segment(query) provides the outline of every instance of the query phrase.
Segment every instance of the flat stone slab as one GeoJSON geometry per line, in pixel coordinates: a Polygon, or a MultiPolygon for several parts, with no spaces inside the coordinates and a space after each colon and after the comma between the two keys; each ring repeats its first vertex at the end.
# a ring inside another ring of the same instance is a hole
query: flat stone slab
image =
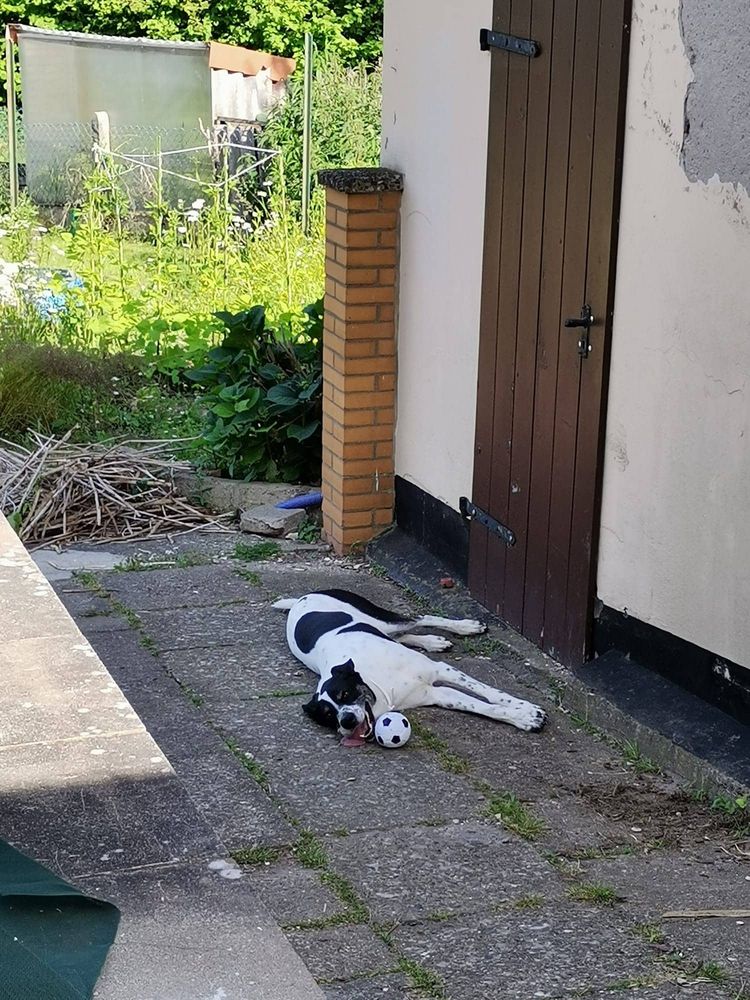
{"type": "Polygon", "coordinates": [[[262,504],[240,511],[240,529],[244,532],[265,536],[278,537],[285,535],[293,531],[305,521],[307,516],[306,511],[302,509],[290,509],[278,508],[269,504],[262,504]]]}
{"type": "Polygon", "coordinates": [[[588,989],[608,990],[627,979],[636,979],[657,969],[646,947],[608,914],[579,905],[456,920],[399,927],[393,935],[396,948],[444,978],[450,1000],[486,1000],[491,997],[554,998],[581,995],[588,989]]]}
{"type": "Polygon", "coordinates": [[[244,579],[238,572],[244,569],[253,569],[252,564],[246,564],[237,560],[231,560],[220,564],[196,566],[179,570],[163,569],[106,573],[99,577],[102,586],[118,601],[135,612],[217,605],[243,602],[258,603],[264,600],[265,595],[259,591],[258,586],[244,579]]]}
{"type": "Polygon", "coordinates": [[[218,512],[235,513],[241,509],[262,504],[273,504],[312,492],[311,487],[281,483],[248,482],[227,479],[219,477],[180,472],[175,475],[175,485],[184,492],[185,497],[199,499],[211,509],[218,512]]]}
{"type": "Polygon", "coordinates": [[[195,807],[156,744],[141,730],[134,733],[24,745],[0,750],[0,836],[68,879],[73,876],[203,856],[217,850],[217,838],[198,816],[195,807]]]}
{"type": "Polygon", "coordinates": [[[79,637],[78,631],[61,603],[48,584],[41,572],[31,560],[4,519],[0,514],[0,641],[4,642],[35,638],[48,638],[66,637],[73,642],[79,637]]]}
{"type": "Polygon", "coordinates": [[[50,548],[39,548],[32,553],[32,558],[46,579],[51,582],[70,580],[75,572],[86,571],[98,572],[112,569],[120,560],[120,555],[115,552],[107,551],[100,548],[96,550],[84,550],[73,548],[68,548],[60,551],[50,548]]]}
{"type": "Polygon", "coordinates": [[[287,936],[318,983],[349,979],[359,976],[371,976],[380,972],[392,972],[398,961],[390,948],[365,925],[347,925],[320,930],[292,931],[287,936]]]}
{"type": "Polygon", "coordinates": [[[189,695],[196,696],[193,690],[183,691],[170,675],[162,657],[154,658],[140,643],[136,633],[130,631],[123,634],[103,634],[95,638],[97,652],[119,683],[138,715],[169,761],[200,813],[228,848],[292,844],[297,835],[278,809],[210,725],[200,708],[191,702],[189,695]]]}
{"type": "Polygon", "coordinates": [[[356,834],[343,838],[329,838],[326,847],[335,869],[351,882],[377,921],[386,923],[395,920],[403,923],[425,919],[430,916],[488,910],[499,904],[512,904],[523,897],[540,894],[562,899],[565,889],[537,849],[489,822],[469,821],[441,827],[412,827],[356,834]]]}
{"type": "Polygon", "coordinates": [[[143,732],[138,717],[88,643],[79,635],[72,641],[57,644],[44,637],[0,643],[0,748],[12,746],[17,747],[42,740],[47,743],[62,739],[67,740],[96,741],[99,737],[130,732],[143,732]]]}
{"type": "Polygon", "coordinates": [[[320,872],[302,866],[286,858],[275,863],[256,865],[246,870],[247,880],[269,911],[282,926],[296,925],[311,921],[326,919],[344,913],[344,905],[321,883],[320,872]]]}
{"type": "Polygon", "coordinates": [[[259,634],[258,617],[261,610],[265,610],[265,605],[260,603],[254,608],[242,603],[216,607],[209,606],[170,611],[144,611],[139,613],[145,632],[154,640],[159,652],[194,648],[223,647],[244,643],[251,643],[259,634]]]}
{"type": "Polygon", "coordinates": [[[708,844],[698,853],[692,851],[655,853],[645,857],[627,857],[584,863],[585,879],[610,884],[626,899],[629,914],[636,920],[660,923],[669,943],[699,960],[718,962],[728,972],[740,977],[750,975],[750,918],[660,919],[666,911],[695,910],[750,909],[750,865],[738,856],[731,857],[713,845],[708,844]]]}
{"type": "Polygon", "coordinates": [[[417,1000],[418,994],[410,989],[408,980],[400,974],[394,974],[356,980],[340,985],[325,987],[324,994],[326,1000],[417,1000]]]}
{"type": "Polygon", "coordinates": [[[224,733],[234,739],[240,748],[250,752],[261,761],[270,779],[272,792],[307,826],[320,832],[344,828],[348,830],[383,829],[423,822],[449,822],[453,819],[475,815],[485,799],[460,777],[445,773],[431,756],[410,745],[399,751],[387,751],[375,746],[353,749],[341,747],[337,735],[306,719],[301,710],[303,698],[290,698],[210,706],[212,719],[224,733]]]}
{"type": "Polygon", "coordinates": [[[97,1000],[199,1000],[248,1000],[256,997],[265,1000],[316,1000],[324,996],[305,967],[252,890],[247,878],[226,879],[206,861],[91,878],[78,882],[81,888],[97,897],[111,900],[121,908],[122,918],[116,942],[110,952],[94,994],[97,1000]]]}
{"type": "Polygon", "coordinates": [[[291,656],[283,636],[273,634],[260,646],[252,644],[183,649],[160,654],[159,661],[171,674],[200,694],[208,704],[234,702],[283,694],[312,691],[319,678],[291,656]]]}

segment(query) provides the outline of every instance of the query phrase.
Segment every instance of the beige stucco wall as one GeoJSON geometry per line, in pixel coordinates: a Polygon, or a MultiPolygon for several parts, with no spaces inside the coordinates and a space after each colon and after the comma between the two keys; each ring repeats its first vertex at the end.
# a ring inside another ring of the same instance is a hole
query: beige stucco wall
{"type": "Polygon", "coordinates": [[[690,182],[680,164],[685,94],[693,75],[680,34],[677,0],[666,0],[658,5],[635,0],[607,437],[598,590],[605,603],[750,667],[750,445],[748,398],[750,391],[750,200],[745,189],[714,179],[708,183],[690,182]]]}
{"type": "Polygon", "coordinates": [[[398,408],[396,436],[396,472],[455,508],[460,495],[470,495],[472,481],[488,115],[490,56],[479,49],[479,29],[491,24],[492,0],[386,0],[383,72],[383,127],[382,164],[405,173],[401,239],[398,408]]]}

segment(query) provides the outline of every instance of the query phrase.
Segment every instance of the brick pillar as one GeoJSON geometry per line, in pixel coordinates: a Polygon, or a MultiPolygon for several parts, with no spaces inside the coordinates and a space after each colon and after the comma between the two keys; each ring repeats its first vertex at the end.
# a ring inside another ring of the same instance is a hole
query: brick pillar
{"type": "Polygon", "coordinates": [[[323,461],[322,480],[324,533],[338,554],[348,552],[355,545],[366,543],[392,523],[394,502],[394,438],[396,357],[395,324],[399,210],[403,183],[402,175],[382,168],[321,171],[319,179],[326,189],[327,207],[325,316],[323,370],[323,461]]]}

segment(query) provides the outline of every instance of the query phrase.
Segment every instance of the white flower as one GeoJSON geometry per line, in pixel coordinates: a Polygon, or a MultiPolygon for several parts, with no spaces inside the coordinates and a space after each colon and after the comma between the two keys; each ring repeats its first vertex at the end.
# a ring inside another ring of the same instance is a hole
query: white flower
{"type": "Polygon", "coordinates": [[[180,233],[186,233],[187,231],[186,227],[182,226],[178,226],[177,228],[177,232],[180,233]]]}
{"type": "Polygon", "coordinates": [[[242,225],[242,229],[245,231],[249,231],[252,227],[250,222],[245,221],[242,225]]]}
{"type": "Polygon", "coordinates": [[[8,231],[3,229],[0,229],[0,238],[2,238],[8,235],[8,231]]]}
{"type": "Polygon", "coordinates": [[[204,207],[206,203],[204,199],[200,198],[194,201],[191,206],[193,210],[194,209],[199,211],[204,207]]]}
{"type": "Polygon", "coordinates": [[[186,214],[186,221],[192,223],[197,222],[199,218],[199,215],[197,211],[188,211],[186,214]]]}
{"type": "Polygon", "coordinates": [[[40,227],[37,227],[37,232],[41,233],[45,233],[49,231],[47,228],[42,226],[38,226],[40,227]]]}

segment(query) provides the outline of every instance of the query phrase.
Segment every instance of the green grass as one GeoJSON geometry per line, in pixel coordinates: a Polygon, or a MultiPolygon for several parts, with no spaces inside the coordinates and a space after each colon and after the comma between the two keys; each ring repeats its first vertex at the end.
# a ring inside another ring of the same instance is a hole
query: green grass
{"type": "Polygon", "coordinates": [[[261,788],[268,793],[270,790],[270,783],[267,773],[261,764],[246,752],[241,750],[236,741],[230,738],[224,738],[225,745],[228,749],[249,773],[261,788]]]}
{"type": "Polygon", "coordinates": [[[327,888],[345,905],[349,923],[366,923],[370,916],[369,911],[357,894],[354,888],[349,881],[331,870],[324,870],[320,876],[321,883],[327,888]]]}
{"type": "Polygon", "coordinates": [[[486,816],[494,818],[502,822],[503,826],[527,840],[535,840],[545,829],[545,822],[537,816],[512,793],[508,792],[491,794],[484,812],[486,816]]]}
{"type": "Polygon", "coordinates": [[[276,542],[268,541],[250,544],[242,542],[238,542],[235,546],[233,554],[233,558],[247,562],[251,562],[265,560],[277,555],[281,552],[281,546],[276,542]]]}
{"type": "Polygon", "coordinates": [[[636,848],[631,844],[623,844],[610,847],[590,847],[578,849],[565,854],[567,858],[572,861],[591,860],[607,860],[636,854],[636,848]]]}
{"type": "Polygon", "coordinates": [[[529,894],[529,895],[521,897],[514,901],[513,905],[516,909],[523,910],[531,910],[538,909],[543,906],[545,901],[543,896],[539,894],[529,894]]]}
{"type": "Polygon", "coordinates": [[[639,774],[658,774],[662,773],[658,765],[648,757],[642,754],[637,743],[630,741],[624,741],[621,746],[622,755],[626,765],[639,774]]]}
{"type": "Polygon", "coordinates": [[[701,963],[694,971],[694,975],[700,976],[713,982],[719,984],[726,983],[729,979],[729,974],[719,963],[712,961],[707,961],[701,963]]]}
{"type": "Polygon", "coordinates": [[[300,830],[300,837],[294,848],[294,853],[298,861],[305,867],[313,869],[326,869],[328,865],[328,859],[324,847],[314,833],[306,827],[300,830]]]}
{"type": "Polygon", "coordinates": [[[568,888],[568,894],[569,898],[578,902],[586,902],[603,906],[612,906],[618,901],[619,897],[615,889],[609,886],[599,883],[579,883],[568,888]]]}
{"type": "Polygon", "coordinates": [[[463,638],[461,642],[463,650],[467,655],[481,657],[490,657],[507,649],[508,645],[500,640],[484,636],[463,638]]]}
{"type": "Polygon", "coordinates": [[[633,926],[633,934],[650,944],[662,944],[666,940],[666,936],[661,926],[658,922],[642,922],[633,926]]]}
{"type": "Polygon", "coordinates": [[[428,969],[418,962],[401,956],[398,965],[399,969],[409,978],[413,986],[422,993],[424,997],[430,1000],[447,1000],[447,996],[444,982],[440,976],[428,969]]]}
{"type": "Polygon", "coordinates": [[[245,568],[239,568],[234,570],[235,574],[252,585],[257,587],[261,586],[262,581],[260,576],[256,571],[245,568]]]}
{"type": "Polygon", "coordinates": [[[197,708],[202,707],[205,701],[204,697],[189,685],[181,681],[177,681],[178,685],[183,693],[192,703],[197,708]]]}
{"type": "Polygon", "coordinates": [[[305,689],[292,690],[290,689],[278,689],[267,693],[260,694],[255,696],[254,700],[266,700],[270,699],[295,697],[303,695],[309,695],[309,690],[305,689]]]}
{"type": "Polygon", "coordinates": [[[265,846],[258,846],[251,848],[242,848],[231,852],[231,857],[239,864],[246,867],[269,864],[277,860],[280,856],[282,852],[280,848],[265,846]]]}
{"type": "Polygon", "coordinates": [[[467,760],[451,752],[449,745],[425,725],[418,720],[412,720],[412,731],[416,739],[416,744],[434,753],[443,769],[451,774],[465,774],[470,771],[471,765],[467,760]]]}

